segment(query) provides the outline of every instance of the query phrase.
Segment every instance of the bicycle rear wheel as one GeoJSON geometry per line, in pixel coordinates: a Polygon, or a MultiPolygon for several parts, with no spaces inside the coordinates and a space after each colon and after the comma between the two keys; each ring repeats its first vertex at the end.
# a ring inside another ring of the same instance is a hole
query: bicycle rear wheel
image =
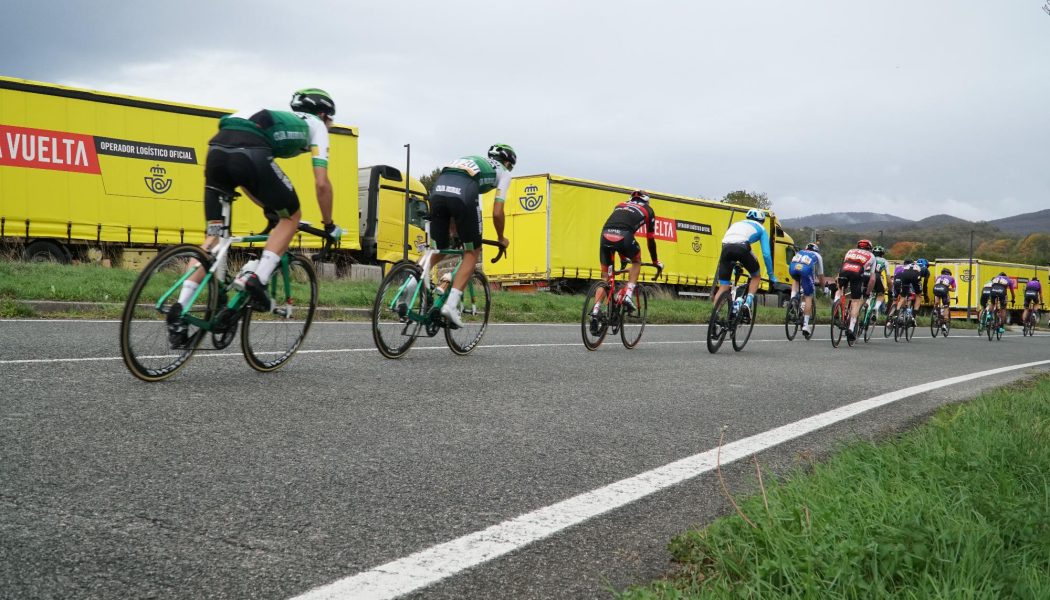
{"type": "Polygon", "coordinates": [[[611,300],[608,284],[602,280],[591,285],[585,297],[582,310],[581,323],[581,331],[584,345],[590,351],[596,350],[604,340],[609,330],[608,307],[611,300]],[[598,290],[602,290],[602,298],[597,315],[593,315],[593,309],[597,301],[598,290]]]}
{"type": "Polygon", "coordinates": [[[940,319],[938,315],[937,309],[935,308],[930,320],[930,331],[933,338],[937,337],[940,331],[941,327],[940,319]]]}
{"type": "Polygon", "coordinates": [[[754,325],[757,318],[757,303],[753,303],[750,307],[745,302],[741,307],[736,324],[731,331],[731,339],[733,349],[738,352],[744,348],[748,341],[753,330],[754,325]]]}
{"type": "Polygon", "coordinates": [[[916,321],[914,316],[909,318],[909,319],[905,326],[905,338],[907,342],[910,342],[914,334],[916,327],[916,321]]]}
{"type": "MultiPolygon", "coordinates": [[[[124,363],[135,377],[150,382],[166,379],[185,365],[203,339],[206,330],[188,322],[185,341],[173,349],[168,331],[167,316],[179,297],[185,275],[189,272],[207,271],[212,263],[210,256],[199,247],[187,244],[173,247],[160,253],[147,265],[134,284],[126,300],[120,323],[120,346],[124,363]]],[[[183,314],[209,322],[216,308],[217,286],[214,278],[209,278],[208,283],[201,288],[195,302],[183,314]]]]}
{"type": "Polygon", "coordinates": [[[732,293],[728,290],[721,295],[715,304],[710,315],[707,336],[707,347],[710,353],[716,353],[719,349],[725,338],[729,330],[731,323],[731,301],[732,293]]]}
{"type": "Polygon", "coordinates": [[[874,308],[870,308],[865,316],[864,322],[865,326],[864,327],[863,338],[865,343],[869,342],[877,325],[877,317],[874,308]]]}
{"type": "Polygon", "coordinates": [[[423,307],[425,294],[425,289],[417,289],[421,282],[422,273],[419,266],[411,263],[401,263],[393,267],[380,284],[372,309],[372,334],[375,345],[383,356],[393,359],[400,358],[408,351],[419,335],[421,323],[410,319],[410,313],[417,315],[424,313],[423,307]],[[414,278],[417,287],[408,286],[410,278],[414,278]]]}
{"type": "Polygon", "coordinates": [[[787,306],[785,316],[785,332],[788,341],[792,341],[796,337],[801,319],[798,295],[790,299],[787,306]]]}
{"type": "Polygon", "coordinates": [[[461,296],[459,309],[463,326],[454,329],[450,326],[445,327],[445,339],[451,351],[458,355],[467,355],[475,349],[482,339],[487,328],[491,305],[490,290],[486,275],[479,271],[474,271],[467,283],[461,296]]]}
{"type": "Polygon", "coordinates": [[[883,331],[884,338],[888,338],[892,333],[895,326],[895,321],[896,313],[895,309],[888,306],[887,311],[886,320],[884,324],[883,331]]]}
{"type": "Polygon", "coordinates": [[[841,301],[837,301],[833,304],[830,334],[831,344],[836,349],[840,344],[844,329],[848,325],[843,323],[844,317],[844,308],[841,301]]]}
{"type": "Polygon", "coordinates": [[[987,324],[985,329],[988,341],[991,341],[994,335],[993,329],[997,330],[998,328],[997,317],[989,320],[987,324]]]}
{"type": "Polygon", "coordinates": [[[621,312],[621,323],[620,334],[623,345],[629,349],[634,348],[640,340],[646,324],[647,312],[647,292],[644,286],[638,285],[634,291],[633,298],[635,306],[635,310],[628,312],[626,305],[621,312]]]}
{"type": "Polygon", "coordinates": [[[300,255],[287,253],[287,265],[282,262],[274,271],[267,285],[268,291],[275,305],[272,311],[258,311],[248,308],[244,315],[241,330],[241,347],[247,363],[254,369],[261,372],[272,372],[284,365],[300,348],[310,328],[317,303],[318,287],[316,275],[311,261],[300,255]]]}

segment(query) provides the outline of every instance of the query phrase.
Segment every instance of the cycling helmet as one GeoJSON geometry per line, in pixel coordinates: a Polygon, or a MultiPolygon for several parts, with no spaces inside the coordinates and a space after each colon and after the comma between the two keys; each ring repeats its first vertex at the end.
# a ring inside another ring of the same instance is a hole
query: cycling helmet
{"type": "Polygon", "coordinates": [[[942,268],[941,273],[943,275],[951,275],[951,271],[949,268],[945,267],[946,268],[942,268]]]}
{"type": "Polygon", "coordinates": [[[309,113],[318,116],[322,113],[330,117],[334,117],[336,110],[335,104],[330,95],[326,92],[318,88],[306,88],[295,91],[289,104],[293,111],[309,113]]]}
{"type": "Polygon", "coordinates": [[[805,249],[810,251],[819,252],[819,246],[815,243],[808,243],[805,248],[805,249]]]}
{"type": "Polygon", "coordinates": [[[1006,276],[1006,273],[1005,272],[1001,272],[1000,271],[999,276],[1006,276]]]}
{"type": "Polygon", "coordinates": [[[631,193],[631,201],[636,202],[644,203],[648,203],[650,199],[647,193],[641,190],[637,190],[631,193]]]}
{"type": "Polygon", "coordinates": [[[498,161],[505,165],[508,170],[513,170],[516,163],[516,153],[510,145],[504,144],[493,144],[488,151],[488,157],[498,161]]]}
{"type": "Polygon", "coordinates": [[[928,268],[929,264],[929,262],[924,258],[920,258],[915,261],[921,268],[928,268]]]}
{"type": "Polygon", "coordinates": [[[759,209],[752,209],[747,212],[746,217],[748,219],[759,222],[764,222],[766,217],[765,212],[759,209]]]}
{"type": "Polygon", "coordinates": [[[872,250],[873,247],[871,241],[866,239],[862,239],[858,241],[857,245],[857,249],[872,250]]]}
{"type": "Polygon", "coordinates": [[[872,249],[872,253],[876,256],[880,257],[884,256],[885,252],[885,248],[881,245],[877,245],[872,249]]]}
{"type": "Polygon", "coordinates": [[[903,262],[904,265],[908,265],[913,264],[913,260],[909,258],[905,258],[903,262]]]}

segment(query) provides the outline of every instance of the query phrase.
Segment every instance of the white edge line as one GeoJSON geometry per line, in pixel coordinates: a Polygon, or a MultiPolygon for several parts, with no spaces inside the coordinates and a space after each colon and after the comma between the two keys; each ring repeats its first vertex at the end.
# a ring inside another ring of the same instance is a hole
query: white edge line
{"type": "MultiPolygon", "coordinates": [[[[391,599],[421,589],[445,578],[513,551],[604,513],[626,505],[656,492],[715,469],[718,450],[712,449],[514,518],[482,530],[421,551],[317,588],[297,596],[293,600],[365,599],[380,600],[391,599]]],[[[993,369],[913,386],[860,401],[727,444],[721,449],[721,463],[727,464],[876,408],[922,393],[979,378],[1031,367],[1050,364],[1050,359],[993,369]]]]}

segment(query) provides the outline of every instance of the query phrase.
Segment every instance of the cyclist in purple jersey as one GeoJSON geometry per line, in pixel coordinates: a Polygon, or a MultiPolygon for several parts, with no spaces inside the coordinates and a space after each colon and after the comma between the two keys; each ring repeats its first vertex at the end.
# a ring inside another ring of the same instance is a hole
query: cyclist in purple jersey
{"type": "MultiPolygon", "coordinates": [[[[951,274],[951,270],[947,268],[943,268],[940,275],[936,279],[933,286],[934,302],[934,310],[938,310],[942,311],[946,308],[950,306],[950,293],[956,291],[957,287],[956,281],[951,274]]],[[[947,326],[943,324],[942,328],[947,335],[947,326]]]]}
{"type": "Polygon", "coordinates": [[[1042,303],[1041,284],[1038,279],[1038,273],[1026,283],[1024,299],[1025,308],[1022,320],[1022,323],[1026,323],[1030,313],[1033,309],[1037,309],[1042,303]]]}
{"type": "MultiPolygon", "coordinates": [[[[1008,277],[1004,272],[1000,272],[1000,274],[990,280],[991,291],[990,298],[990,304],[997,305],[997,310],[999,315],[1000,323],[1005,325],[1006,311],[1006,293],[1008,289],[1011,297],[1010,301],[1012,305],[1016,300],[1016,296],[1015,292],[1016,286],[1013,279],[1008,277]]],[[[999,333],[1003,333],[1005,329],[1004,325],[1000,325],[999,333]]]]}

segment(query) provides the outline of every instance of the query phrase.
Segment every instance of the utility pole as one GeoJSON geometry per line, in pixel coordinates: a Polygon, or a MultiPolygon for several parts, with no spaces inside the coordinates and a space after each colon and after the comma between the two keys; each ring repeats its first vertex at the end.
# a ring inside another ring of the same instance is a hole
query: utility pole
{"type": "Polygon", "coordinates": [[[410,208],[411,204],[410,199],[410,158],[411,152],[410,143],[403,146],[406,148],[406,168],[404,176],[405,194],[404,220],[403,227],[403,260],[408,260],[409,247],[408,238],[410,215],[410,208]]]}
{"type": "Polygon", "coordinates": [[[974,276],[973,265],[973,252],[974,230],[971,230],[970,235],[969,269],[969,276],[970,280],[968,288],[967,303],[967,321],[971,322],[972,303],[973,287],[976,283],[976,280],[974,276]]]}

